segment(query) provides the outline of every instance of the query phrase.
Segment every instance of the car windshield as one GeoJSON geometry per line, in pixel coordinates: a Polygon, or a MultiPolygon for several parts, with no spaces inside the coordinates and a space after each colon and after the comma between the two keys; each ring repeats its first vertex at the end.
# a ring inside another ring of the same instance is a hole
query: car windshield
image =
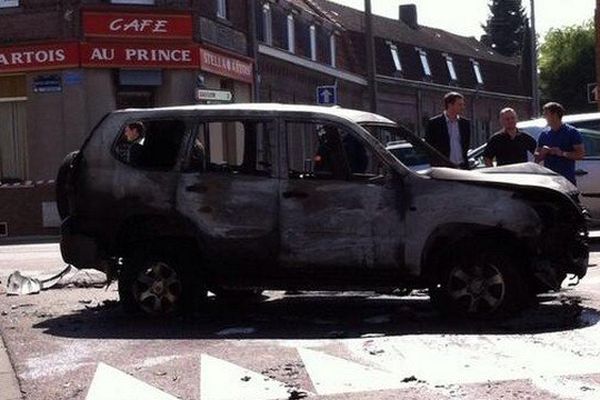
{"type": "Polygon", "coordinates": [[[416,172],[424,171],[434,166],[438,166],[453,167],[452,163],[420,138],[410,131],[402,126],[397,126],[370,124],[362,124],[362,127],[366,129],[369,133],[379,140],[392,155],[408,168],[416,172]]]}

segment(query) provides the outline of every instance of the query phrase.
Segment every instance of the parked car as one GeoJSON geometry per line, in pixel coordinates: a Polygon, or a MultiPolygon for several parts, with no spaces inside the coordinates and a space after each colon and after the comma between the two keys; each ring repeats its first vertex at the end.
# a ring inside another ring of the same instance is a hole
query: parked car
{"type": "MultiPolygon", "coordinates": [[[[567,115],[563,117],[563,122],[578,128],[582,135],[586,154],[583,160],[576,161],[576,178],[582,204],[589,212],[592,219],[592,223],[596,225],[600,223],[600,113],[589,113],[585,114],[579,114],[567,115]]],[[[545,118],[540,118],[531,120],[522,121],[517,124],[517,127],[530,135],[537,141],[542,131],[546,128],[547,124],[545,118]]],[[[483,156],[483,152],[485,148],[485,144],[469,152],[469,156],[472,165],[476,168],[484,167],[483,156]]]]}
{"type": "Polygon", "coordinates": [[[389,290],[395,288],[429,288],[432,300],[443,311],[469,317],[496,317],[511,314],[528,304],[535,293],[558,289],[567,272],[583,278],[588,264],[587,230],[574,185],[534,163],[493,174],[493,169],[474,172],[436,166],[416,174],[381,144],[400,140],[410,144],[431,165],[445,165],[439,154],[417,137],[383,116],[349,109],[277,104],[233,104],[188,106],[114,111],[106,116],[91,133],[79,151],[66,157],[57,177],[57,200],[62,221],[61,251],[65,261],[80,268],[97,268],[118,279],[121,302],[126,308],[154,314],[170,313],[188,306],[211,290],[219,296],[249,297],[264,289],[301,290],[389,290]],[[134,121],[145,126],[141,150],[135,158],[124,157],[125,127],[134,121]]]}

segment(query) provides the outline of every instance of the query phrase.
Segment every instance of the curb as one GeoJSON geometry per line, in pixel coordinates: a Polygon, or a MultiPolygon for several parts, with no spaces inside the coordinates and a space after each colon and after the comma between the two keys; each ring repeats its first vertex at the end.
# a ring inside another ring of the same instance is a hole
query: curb
{"type": "Polygon", "coordinates": [[[22,396],[17,378],[11,363],[9,355],[4,343],[2,336],[0,334],[0,400],[22,400],[22,396]]]}

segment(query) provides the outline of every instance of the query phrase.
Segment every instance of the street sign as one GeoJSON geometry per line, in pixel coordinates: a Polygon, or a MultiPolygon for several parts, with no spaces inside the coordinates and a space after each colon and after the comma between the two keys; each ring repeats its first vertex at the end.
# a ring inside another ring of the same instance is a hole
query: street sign
{"type": "Polygon", "coordinates": [[[225,102],[230,102],[233,97],[232,92],[227,90],[221,90],[199,89],[199,88],[195,90],[195,97],[197,101],[202,101],[225,102]]]}
{"type": "Polygon", "coordinates": [[[591,103],[597,103],[598,101],[598,90],[597,83],[588,83],[587,86],[587,92],[588,102],[591,103]]]}
{"type": "Polygon", "coordinates": [[[337,104],[337,87],[334,85],[328,85],[324,86],[317,86],[316,93],[316,100],[317,104],[322,105],[333,105],[337,104]]]}

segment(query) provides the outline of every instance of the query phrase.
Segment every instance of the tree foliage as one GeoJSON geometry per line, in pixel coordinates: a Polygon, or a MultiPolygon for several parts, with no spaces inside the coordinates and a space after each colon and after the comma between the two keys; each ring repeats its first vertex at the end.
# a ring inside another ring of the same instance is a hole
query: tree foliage
{"type": "Polygon", "coordinates": [[[593,20],[589,22],[560,29],[551,29],[547,34],[540,49],[539,66],[540,73],[539,78],[543,101],[557,101],[564,105],[569,113],[579,112],[596,109],[594,105],[588,104],[586,87],[588,83],[596,82],[595,55],[595,30],[593,20]]]}
{"type": "Polygon", "coordinates": [[[494,49],[499,53],[506,56],[512,56],[519,55],[521,51],[525,29],[529,23],[525,13],[521,0],[491,0],[488,4],[490,12],[486,25],[481,25],[485,32],[481,38],[481,42],[494,49]]]}

